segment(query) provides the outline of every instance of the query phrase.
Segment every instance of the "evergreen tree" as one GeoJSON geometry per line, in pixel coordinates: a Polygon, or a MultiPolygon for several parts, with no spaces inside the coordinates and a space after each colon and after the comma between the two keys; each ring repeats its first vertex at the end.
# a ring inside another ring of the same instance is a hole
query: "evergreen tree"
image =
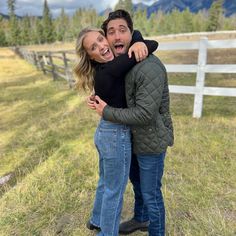
{"type": "Polygon", "coordinates": [[[45,42],[49,43],[54,41],[54,29],[53,25],[52,18],[49,7],[48,6],[47,0],[45,0],[44,3],[43,16],[42,21],[43,33],[42,37],[44,43],[45,42]]]}
{"type": "Polygon", "coordinates": [[[61,10],[61,12],[56,22],[56,26],[57,40],[61,41],[65,41],[66,35],[67,29],[68,31],[68,26],[70,25],[69,23],[69,19],[67,15],[66,15],[63,7],[61,10]]]}
{"type": "Polygon", "coordinates": [[[17,19],[15,13],[15,0],[8,0],[8,5],[10,20],[10,44],[13,45],[18,45],[20,42],[20,36],[19,38],[20,32],[17,19]]]}
{"type": "Polygon", "coordinates": [[[43,32],[43,27],[40,19],[37,18],[36,21],[35,26],[36,30],[34,35],[36,43],[39,44],[43,43],[45,42],[43,32]]]}
{"type": "Polygon", "coordinates": [[[7,46],[7,42],[5,32],[3,28],[3,18],[4,17],[0,16],[0,46],[7,46]]]}
{"type": "Polygon", "coordinates": [[[147,17],[146,10],[139,10],[134,14],[133,19],[134,25],[134,29],[138,29],[142,34],[147,36],[149,32],[147,30],[147,17]]]}
{"type": "Polygon", "coordinates": [[[127,11],[131,14],[132,17],[133,15],[133,7],[132,0],[119,0],[117,4],[115,6],[115,10],[119,9],[123,9],[127,11]]]}
{"type": "Polygon", "coordinates": [[[188,7],[186,10],[185,8],[185,10],[181,12],[182,19],[182,23],[181,32],[192,32],[193,30],[193,15],[190,11],[188,7]]]}
{"type": "Polygon", "coordinates": [[[31,29],[30,20],[29,16],[25,16],[22,21],[21,34],[20,32],[21,44],[23,45],[27,45],[31,43],[31,29]]]}
{"type": "Polygon", "coordinates": [[[207,31],[216,31],[220,26],[220,18],[223,13],[223,9],[222,11],[223,5],[223,0],[216,0],[215,2],[214,0],[209,10],[209,18],[208,22],[207,31]]]}

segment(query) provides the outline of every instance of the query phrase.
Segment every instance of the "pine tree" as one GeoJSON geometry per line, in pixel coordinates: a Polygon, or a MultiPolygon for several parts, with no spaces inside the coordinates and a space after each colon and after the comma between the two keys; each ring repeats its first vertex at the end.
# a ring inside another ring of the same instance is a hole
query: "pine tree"
{"type": "Polygon", "coordinates": [[[7,46],[7,42],[5,32],[3,28],[3,18],[4,17],[0,16],[0,46],[7,46]]]}
{"type": "Polygon", "coordinates": [[[43,33],[42,37],[43,41],[49,43],[54,41],[54,28],[52,20],[52,16],[51,16],[49,7],[48,6],[47,0],[44,1],[43,17],[42,21],[43,33]]]}
{"type": "Polygon", "coordinates": [[[57,40],[61,41],[65,41],[66,35],[67,30],[69,25],[70,25],[69,23],[69,19],[65,13],[64,8],[63,9],[62,7],[61,12],[56,22],[56,26],[57,40]]]}
{"type": "Polygon", "coordinates": [[[15,13],[15,0],[8,0],[8,5],[10,20],[10,44],[13,45],[18,45],[20,42],[20,36],[19,38],[20,32],[17,20],[15,13]]]}
{"type": "Polygon", "coordinates": [[[42,23],[40,19],[37,18],[36,20],[35,27],[36,28],[35,35],[35,39],[37,44],[40,44],[46,42],[44,41],[43,28],[42,23]]]}
{"type": "Polygon", "coordinates": [[[133,7],[132,0],[119,0],[117,4],[115,6],[115,10],[119,9],[123,9],[127,11],[131,14],[132,17],[133,15],[133,7]]]}
{"type": "Polygon", "coordinates": [[[223,13],[223,9],[222,11],[223,5],[223,0],[216,0],[215,2],[214,0],[209,10],[209,18],[208,22],[207,31],[216,31],[220,26],[220,18],[223,13]]]}
{"type": "Polygon", "coordinates": [[[22,21],[21,34],[20,32],[21,44],[23,45],[27,45],[31,43],[31,29],[30,20],[29,16],[25,16],[22,21]]]}

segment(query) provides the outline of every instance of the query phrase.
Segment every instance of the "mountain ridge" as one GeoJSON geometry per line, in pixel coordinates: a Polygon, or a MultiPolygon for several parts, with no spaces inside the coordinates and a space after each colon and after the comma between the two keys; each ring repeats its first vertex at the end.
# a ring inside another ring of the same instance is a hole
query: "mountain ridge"
{"type": "MultiPolygon", "coordinates": [[[[140,2],[139,4],[135,4],[134,3],[133,8],[135,11],[139,9],[143,10],[146,9],[147,11],[148,18],[151,14],[156,12],[160,10],[166,13],[173,11],[175,9],[182,11],[188,8],[192,13],[196,13],[201,10],[208,10],[211,6],[214,0],[200,0],[196,1],[188,0],[160,0],[153,3],[153,4],[149,6],[144,4],[141,4],[141,9],[139,6],[140,2]]],[[[236,14],[236,1],[229,0],[225,0],[223,3],[224,11],[225,16],[230,16],[234,14],[236,14]]]]}

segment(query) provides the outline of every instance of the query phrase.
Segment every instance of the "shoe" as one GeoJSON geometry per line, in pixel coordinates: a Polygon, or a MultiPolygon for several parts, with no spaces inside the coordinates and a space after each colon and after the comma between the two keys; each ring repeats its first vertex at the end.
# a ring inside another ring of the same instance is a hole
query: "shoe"
{"type": "Polygon", "coordinates": [[[100,227],[93,225],[89,220],[86,224],[86,227],[90,230],[100,230],[100,227]]]}
{"type": "Polygon", "coordinates": [[[143,231],[148,231],[149,221],[144,222],[140,222],[136,221],[133,217],[131,220],[121,223],[119,227],[119,233],[125,235],[130,234],[138,230],[143,231]]]}

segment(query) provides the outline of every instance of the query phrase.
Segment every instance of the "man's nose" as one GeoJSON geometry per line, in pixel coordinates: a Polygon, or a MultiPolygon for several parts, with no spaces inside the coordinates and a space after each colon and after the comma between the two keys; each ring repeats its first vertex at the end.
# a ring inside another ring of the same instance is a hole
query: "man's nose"
{"type": "Polygon", "coordinates": [[[120,33],[121,32],[117,31],[115,33],[115,39],[120,39],[120,33]]]}

